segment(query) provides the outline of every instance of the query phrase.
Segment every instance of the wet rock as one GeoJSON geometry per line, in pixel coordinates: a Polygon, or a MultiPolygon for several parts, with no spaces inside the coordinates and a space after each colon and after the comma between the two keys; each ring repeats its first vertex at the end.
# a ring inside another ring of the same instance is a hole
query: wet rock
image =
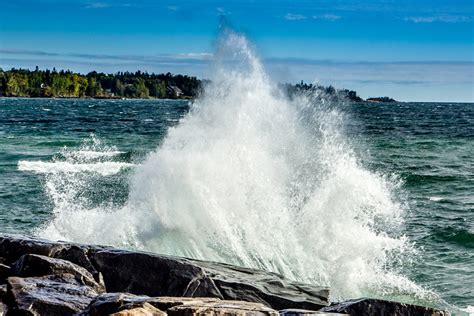
{"type": "Polygon", "coordinates": [[[362,298],[343,302],[330,306],[321,309],[321,311],[345,313],[352,315],[383,316],[438,316],[444,316],[449,315],[449,312],[438,310],[433,308],[414,305],[390,301],[375,299],[362,298]]]}
{"type": "Polygon", "coordinates": [[[208,303],[188,304],[180,305],[173,307],[167,310],[167,314],[170,316],[181,316],[204,315],[214,315],[237,316],[246,316],[250,315],[257,316],[262,316],[266,315],[271,316],[279,316],[278,312],[260,303],[256,303],[240,301],[234,301],[227,300],[208,303]]]}
{"type": "Polygon", "coordinates": [[[170,308],[176,306],[183,305],[196,304],[207,303],[211,303],[221,301],[217,298],[201,297],[153,297],[146,301],[151,304],[155,307],[161,310],[166,311],[170,308]]]}
{"type": "Polygon", "coordinates": [[[141,307],[139,307],[128,309],[123,310],[109,315],[110,316],[164,316],[168,315],[164,312],[158,309],[147,303],[143,303],[145,304],[141,307]]]}
{"type": "Polygon", "coordinates": [[[51,258],[46,256],[31,254],[27,254],[20,257],[12,266],[12,271],[14,275],[22,277],[30,277],[50,275],[60,275],[66,273],[71,274],[80,279],[85,285],[89,286],[99,293],[105,292],[105,288],[103,284],[98,284],[94,279],[91,273],[84,268],[73,263],[62,259],[51,258]]]}
{"type": "Polygon", "coordinates": [[[224,298],[230,300],[240,300],[254,302],[259,302],[278,310],[282,309],[293,308],[313,310],[317,310],[324,306],[328,305],[329,289],[324,287],[319,287],[287,280],[278,274],[251,269],[239,267],[227,264],[201,261],[193,261],[197,264],[202,267],[206,274],[210,276],[224,298]]]}
{"type": "Polygon", "coordinates": [[[219,301],[219,299],[213,298],[201,298],[179,297],[151,297],[143,295],[135,295],[127,293],[105,293],[96,297],[89,305],[86,310],[84,310],[83,315],[105,315],[110,314],[127,309],[144,307],[145,304],[149,304],[161,311],[165,311],[174,306],[182,305],[210,303],[219,301]]]}
{"type": "Polygon", "coordinates": [[[0,235],[0,255],[4,260],[4,264],[10,264],[14,262],[19,259],[22,255],[31,253],[32,254],[38,254],[48,256],[62,248],[64,248],[64,243],[54,242],[36,238],[31,238],[24,236],[14,235],[10,235],[6,234],[4,235],[0,235]]]}
{"type": "Polygon", "coordinates": [[[80,245],[61,242],[54,243],[45,240],[14,235],[0,235],[0,256],[4,257],[8,263],[12,263],[25,254],[36,254],[65,259],[83,267],[93,274],[96,281],[100,279],[100,273],[102,273],[107,290],[111,292],[128,292],[139,295],[160,296],[215,297],[223,299],[244,300],[263,303],[276,309],[293,308],[309,309],[313,310],[328,305],[329,289],[290,282],[277,274],[216,263],[138,252],[125,251],[107,247],[80,245]]]}
{"type": "Polygon", "coordinates": [[[91,273],[96,281],[101,284],[103,283],[102,277],[101,273],[97,271],[95,267],[92,264],[89,258],[89,253],[92,251],[90,247],[86,246],[78,245],[68,245],[63,248],[57,249],[52,255],[52,257],[61,259],[69,261],[80,266],[84,268],[91,273]]]}
{"type": "Polygon", "coordinates": [[[8,266],[4,264],[0,264],[0,281],[1,283],[5,282],[7,277],[11,276],[11,270],[10,266],[8,266]]]}
{"type": "Polygon", "coordinates": [[[219,291],[213,283],[211,279],[207,277],[202,269],[192,264],[189,260],[182,258],[176,258],[139,252],[132,252],[114,249],[110,248],[96,253],[91,257],[91,261],[98,270],[102,272],[107,290],[110,292],[126,292],[139,295],[160,296],[185,296],[189,297],[196,296],[221,297],[219,291]],[[136,272],[139,265],[139,273],[136,272]]]}
{"type": "Polygon", "coordinates": [[[8,305],[12,308],[14,315],[73,315],[84,309],[98,293],[92,288],[87,285],[79,278],[71,274],[64,274],[62,275],[51,275],[40,277],[31,277],[27,278],[11,277],[7,278],[8,291],[6,300],[8,305]]]}
{"type": "Polygon", "coordinates": [[[136,313],[141,308],[145,310],[151,311],[155,310],[160,315],[164,313],[157,308],[149,304],[147,301],[152,300],[152,298],[145,296],[139,296],[126,293],[105,293],[96,297],[83,312],[82,315],[98,316],[103,315],[107,315],[117,313],[128,310],[135,310],[136,313]],[[150,305],[152,309],[149,308],[150,305]]]}
{"type": "Polygon", "coordinates": [[[131,252],[109,248],[92,254],[91,261],[96,268],[103,273],[105,284],[108,291],[119,292],[127,292],[140,295],[161,296],[210,297],[233,300],[243,300],[253,302],[259,302],[276,309],[293,308],[318,309],[328,304],[329,289],[325,288],[320,288],[288,281],[277,274],[250,269],[241,268],[230,265],[153,254],[141,252],[131,252]],[[140,266],[140,274],[136,270],[137,262],[140,266]]]}

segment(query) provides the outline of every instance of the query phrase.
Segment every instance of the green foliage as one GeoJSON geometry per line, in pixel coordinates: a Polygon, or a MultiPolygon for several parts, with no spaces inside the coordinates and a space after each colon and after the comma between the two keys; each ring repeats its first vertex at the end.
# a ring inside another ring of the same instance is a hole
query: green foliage
{"type": "Polygon", "coordinates": [[[192,98],[196,96],[201,86],[201,81],[194,77],[180,75],[164,74],[150,74],[139,71],[134,73],[126,72],[119,72],[115,74],[108,74],[93,72],[84,75],[69,71],[41,70],[37,67],[34,71],[19,69],[13,69],[6,71],[0,70],[0,96],[29,97],[83,97],[106,98],[192,98]],[[176,95],[176,91],[181,92],[176,95]]]}

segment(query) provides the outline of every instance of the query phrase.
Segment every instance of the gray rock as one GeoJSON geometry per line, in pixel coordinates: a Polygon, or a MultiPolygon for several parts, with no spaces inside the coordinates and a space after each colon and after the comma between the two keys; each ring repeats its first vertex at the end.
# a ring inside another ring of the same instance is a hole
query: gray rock
{"type": "Polygon", "coordinates": [[[144,305],[140,307],[136,307],[122,310],[118,312],[108,315],[111,316],[164,316],[168,315],[164,312],[158,309],[147,303],[144,303],[144,305]]]}
{"type": "Polygon", "coordinates": [[[7,304],[12,308],[13,314],[26,315],[73,315],[84,309],[90,302],[98,294],[95,290],[88,286],[80,279],[71,274],[64,274],[62,275],[51,275],[40,277],[31,277],[27,278],[11,277],[7,279],[8,290],[7,297],[7,304]]]}
{"type": "Polygon", "coordinates": [[[90,261],[89,256],[90,252],[93,251],[90,246],[77,245],[73,244],[71,245],[64,245],[64,247],[59,249],[52,253],[52,257],[61,259],[69,261],[78,265],[84,268],[90,272],[98,283],[103,283],[102,276],[95,268],[90,261]]]}
{"type": "Polygon", "coordinates": [[[187,259],[141,252],[133,252],[114,249],[103,249],[91,255],[91,261],[97,269],[103,273],[105,284],[108,291],[119,292],[125,292],[155,296],[214,297],[232,300],[243,300],[253,302],[259,302],[276,309],[293,308],[318,309],[328,304],[329,289],[325,288],[320,288],[288,281],[277,274],[250,269],[236,267],[231,265],[187,259]],[[140,274],[136,273],[137,262],[140,267],[140,274]]]}
{"type": "Polygon", "coordinates": [[[199,304],[216,302],[220,299],[212,298],[201,298],[179,297],[151,297],[143,295],[135,295],[127,293],[104,293],[96,297],[83,312],[82,315],[102,315],[114,313],[127,309],[142,307],[146,304],[148,304],[161,311],[165,311],[172,307],[180,305],[199,304]]]}
{"type": "Polygon", "coordinates": [[[328,304],[329,289],[292,282],[284,279],[278,274],[249,269],[241,268],[229,265],[147,253],[126,251],[107,247],[79,245],[60,242],[55,243],[45,240],[14,235],[0,235],[0,256],[5,258],[7,262],[12,263],[25,254],[36,254],[65,259],[80,265],[97,276],[101,272],[108,292],[128,292],[139,295],[160,296],[213,297],[222,299],[243,300],[262,303],[275,309],[293,308],[318,309],[328,304]]]}
{"type": "Polygon", "coordinates": [[[449,315],[449,312],[435,309],[433,308],[407,304],[397,302],[375,299],[363,298],[343,302],[320,309],[321,311],[345,313],[352,315],[383,316],[444,316],[449,315]]]}
{"type": "Polygon", "coordinates": [[[10,235],[6,234],[0,236],[0,255],[3,259],[5,264],[10,264],[18,260],[22,255],[31,253],[32,254],[37,254],[41,255],[50,256],[56,251],[64,247],[63,243],[49,241],[37,238],[30,238],[25,236],[15,235],[10,235]]]}
{"type": "Polygon", "coordinates": [[[105,293],[96,297],[83,312],[82,315],[98,316],[103,315],[107,315],[119,312],[123,310],[127,310],[144,307],[151,298],[147,296],[139,296],[126,293],[105,293]]]}
{"type": "Polygon", "coordinates": [[[279,316],[278,312],[260,303],[225,300],[215,302],[190,304],[178,305],[167,310],[167,314],[170,316],[196,316],[200,315],[204,316],[211,315],[240,316],[279,316]]]}
{"type": "Polygon", "coordinates": [[[80,279],[85,285],[89,286],[99,293],[105,292],[105,288],[103,284],[100,284],[95,281],[91,273],[84,268],[65,260],[61,259],[51,258],[46,256],[31,254],[27,254],[20,257],[12,266],[12,273],[17,276],[24,277],[30,277],[50,275],[60,275],[66,273],[71,274],[80,279]]]}
{"type": "Polygon", "coordinates": [[[317,310],[326,305],[328,305],[329,289],[324,287],[319,287],[287,280],[278,274],[251,269],[239,267],[227,264],[201,261],[194,260],[193,262],[203,268],[205,272],[212,280],[224,298],[230,300],[240,300],[254,302],[260,302],[277,310],[291,308],[317,310]]]}

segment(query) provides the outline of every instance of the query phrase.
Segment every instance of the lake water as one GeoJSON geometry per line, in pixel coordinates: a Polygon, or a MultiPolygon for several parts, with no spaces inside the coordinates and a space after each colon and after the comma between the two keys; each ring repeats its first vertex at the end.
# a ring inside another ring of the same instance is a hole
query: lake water
{"type": "MultiPolygon", "coordinates": [[[[238,175],[221,173],[222,177],[230,176],[220,185],[211,184],[217,175],[208,175],[234,156],[217,157],[229,148],[239,148],[239,139],[225,136],[231,129],[220,129],[219,136],[203,132],[217,124],[210,116],[205,127],[196,128],[196,132],[220,145],[217,150],[200,145],[198,135],[192,144],[175,142],[166,153],[156,149],[163,144],[169,128],[182,125],[192,129],[194,125],[185,118],[192,104],[188,101],[154,100],[87,100],[2,98],[0,105],[0,232],[10,232],[144,249],[255,266],[254,262],[243,255],[235,258],[226,253],[210,251],[216,247],[208,238],[201,243],[185,238],[194,236],[194,226],[173,226],[167,222],[186,221],[182,208],[193,218],[205,206],[198,197],[206,197],[227,209],[228,222],[240,222],[242,217],[254,215],[238,214],[241,206],[231,197],[236,192],[236,199],[244,199],[261,188],[245,177],[256,170],[247,166],[254,161],[286,166],[285,162],[266,161],[252,145],[244,147],[251,161],[239,160],[238,166],[247,165],[238,175]],[[155,185],[158,197],[167,201],[157,203],[156,209],[165,203],[177,211],[175,219],[171,213],[154,212],[147,201],[158,198],[145,192],[154,191],[155,185]],[[213,193],[226,185],[225,181],[236,182],[236,187],[256,187],[244,195],[230,187],[219,196],[213,193]],[[115,214],[123,220],[109,227],[100,212],[115,214]],[[123,234],[110,234],[100,229],[107,226],[112,232],[116,226],[123,234]],[[147,213],[131,216],[139,204],[147,213]],[[184,160],[182,148],[194,154],[184,160]],[[204,163],[195,168],[188,167],[197,160],[204,163]],[[155,226],[152,218],[147,216],[160,218],[155,226]],[[172,178],[187,179],[177,183],[172,178]],[[154,233],[157,238],[143,237],[154,233]]],[[[349,199],[356,208],[358,182],[365,183],[367,176],[383,179],[360,185],[374,196],[388,183],[390,205],[380,198],[373,208],[390,208],[394,205],[401,210],[402,223],[395,228],[388,225],[371,227],[370,234],[395,236],[410,245],[410,254],[396,255],[383,264],[386,269],[396,269],[397,273],[427,291],[432,291],[446,302],[463,308],[474,303],[474,104],[440,103],[409,103],[381,104],[362,103],[342,106],[337,111],[344,120],[340,129],[345,145],[349,144],[361,173],[348,173],[342,177],[353,178],[351,186],[333,175],[333,182],[324,182],[318,177],[312,180],[325,184],[313,189],[312,197],[328,200],[325,209],[344,210],[346,206],[334,206],[331,198],[349,199]],[[330,188],[333,195],[327,195],[324,190],[330,188]]],[[[245,204],[258,212],[260,203],[275,204],[275,217],[279,218],[280,194],[271,191],[276,197],[245,204]]],[[[342,241],[328,233],[319,235],[317,239],[326,240],[325,247],[345,247],[342,241]]],[[[366,260],[349,255],[336,258],[334,262],[349,261],[348,265],[357,265],[358,260],[366,260]]],[[[331,226],[346,214],[336,212],[325,220],[326,226],[331,226]]],[[[417,296],[412,285],[409,291],[388,294],[396,297],[417,296]]],[[[285,269],[281,266],[261,266],[298,278],[285,269]]],[[[266,250],[249,243],[248,236],[239,240],[263,254],[266,250]]],[[[355,294],[372,293],[369,285],[358,288],[355,294]]],[[[337,285],[329,271],[322,281],[337,285]]],[[[243,222],[240,227],[246,227],[246,234],[255,227],[243,222]]],[[[265,147],[269,138],[261,138],[259,145],[265,147]]],[[[216,224],[213,235],[220,234],[221,228],[216,224]]],[[[284,211],[300,209],[305,208],[288,206],[284,211]]],[[[277,258],[261,256],[260,262],[277,258]]],[[[305,255],[318,258],[318,252],[312,252],[305,255]]],[[[285,257],[292,257],[291,251],[286,249],[285,257]]],[[[341,297],[352,295],[341,290],[341,297]]],[[[325,216],[315,212],[313,218],[325,216]]],[[[291,141],[280,146],[293,146],[291,141]]],[[[362,200],[361,208],[368,209],[362,200]]],[[[418,300],[437,300],[431,297],[418,300]]],[[[391,256],[391,249],[383,255],[391,256]]],[[[295,221],[301,218],[295,213],[295,221]]]]}

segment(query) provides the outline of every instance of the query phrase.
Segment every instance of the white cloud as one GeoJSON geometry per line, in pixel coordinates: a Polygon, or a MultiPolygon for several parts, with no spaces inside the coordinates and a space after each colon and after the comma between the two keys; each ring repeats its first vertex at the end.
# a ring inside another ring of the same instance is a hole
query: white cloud
{"type": "Polygon", "coordinates": [[[407,21],[415,23],[432,23],[436,22],[449,23],[459,23],[468,22],[472,20],[472,17],[467,16],[449,15],[439,15],[437,16],[413,16],[405,17],[404,20],[407,21]]]}
{"type": "Polygon", "coordinates": [[[289,14],[286,14],[284,18],[287,20],[302,20],[307,19],[307,17],[303,15],[299,14],[287,13],[289,14]]]}
{"type": "Polygon", "coordinates": [[[312,16],[313,19],[320,20],[325,20],[333,22],[337,20],[341,19],[341,16],[336,15],[332,14],[325,14],[321,15],[316,15],[312,16]]]}
{"type": "Polygon", "coordinates": [[[102,2],[97,2],[93,3],[87,4],[85,8],[90,9],[95,9],[106,8],[110,7],[110,4],[102,2]]]}

